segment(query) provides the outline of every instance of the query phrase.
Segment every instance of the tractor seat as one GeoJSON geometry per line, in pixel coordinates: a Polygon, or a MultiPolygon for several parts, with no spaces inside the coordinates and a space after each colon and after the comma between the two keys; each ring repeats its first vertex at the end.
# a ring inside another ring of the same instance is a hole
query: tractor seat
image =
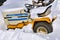
{"type": "Polygon", "coordinates": [[[50,15],[52,5],[51,5],[42,13],[38,13],[38,15],[37,13],[38,17],[43,17],[48,15],[49,13],[50,15]]]}

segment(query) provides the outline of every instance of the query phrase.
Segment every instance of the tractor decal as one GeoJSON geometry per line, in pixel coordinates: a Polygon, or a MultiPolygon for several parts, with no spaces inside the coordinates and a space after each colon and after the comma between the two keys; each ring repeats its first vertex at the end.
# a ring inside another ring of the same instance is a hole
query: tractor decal
{"type": "Polygon", "coordinates": [[[22,13],[18,14],[7,14],[6,17],[3,18],[8,19],[8,21],[16,21],[23,20],[21,21],[29,19],[28,18],[28,13],[22,13]]]}
{"type": "Polygon", "coordinates": [[[28,16],[28,13],[22,13],[20,14],[9,14],[6,16],[28,16]]]}
{"type": "Polygon", "coordinates": [[[23,20],[27,20],[27,18],[10,18],[12,19],[8,19],[8,21],[14,21],[23,20]]]}

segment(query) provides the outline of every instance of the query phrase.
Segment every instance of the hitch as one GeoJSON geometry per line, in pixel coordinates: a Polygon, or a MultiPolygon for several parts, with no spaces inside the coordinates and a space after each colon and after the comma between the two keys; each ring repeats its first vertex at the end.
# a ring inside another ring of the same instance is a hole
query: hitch
{"type": "Polygon", "coordinates": [[[54,16],[52,19],[52,22],[54,22],[54,21],[57,17],[58,16],[54,16]]]}

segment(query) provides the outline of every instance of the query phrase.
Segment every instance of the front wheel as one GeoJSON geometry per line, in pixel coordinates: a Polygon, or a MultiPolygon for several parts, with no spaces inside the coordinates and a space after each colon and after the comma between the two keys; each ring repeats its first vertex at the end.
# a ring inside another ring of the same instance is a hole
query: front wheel
{"type": "Polygon", "coordinates": [[[36,33],[40,33],[47,34],[52,32],[53,30],[52,25],[46,22],[39,22],[35,24],[33,31],[36,33]]]}

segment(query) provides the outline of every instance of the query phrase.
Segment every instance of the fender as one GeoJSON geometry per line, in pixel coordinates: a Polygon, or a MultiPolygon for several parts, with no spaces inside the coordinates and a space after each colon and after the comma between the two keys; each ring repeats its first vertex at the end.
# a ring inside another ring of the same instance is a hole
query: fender
{"type": "Polygon", "coordinates": [[[50,18],[48,17],[44,17],[40,18],[37,18],[33,20],[32,25],[32,30],[33,28],[35,24],[35,23],[40,22],[44,22],[51,23],[52,22],[50,18]]]}

